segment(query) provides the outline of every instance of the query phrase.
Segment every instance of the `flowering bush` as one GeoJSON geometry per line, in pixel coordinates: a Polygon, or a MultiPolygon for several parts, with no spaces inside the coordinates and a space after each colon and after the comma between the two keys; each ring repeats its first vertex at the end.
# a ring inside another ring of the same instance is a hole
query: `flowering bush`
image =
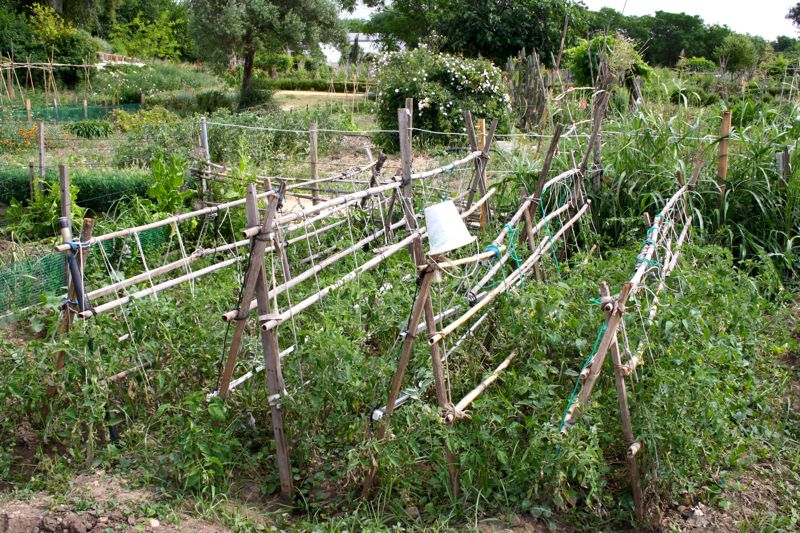
{"type": "Polygon", "coordinates": [[[14,118],[11,114],[5,113],[0,116],[0,152],[11,152],[27,148],[33,146],[36,141],[37,131],[36,125],[31,125],[19,119],[14,118]]]}
{"type": "MultiPolygon", "coordinates": [[[[441,132],[465,132],[466,128],[462,114],[466,110],[472,111],[474,118],[499,118],[504,121],[510,117],[510,97],[502,77],[502,71],[486,59],[470,59],[451,55],[434,53],[422,46],[416,50],[384,53],[378,57],[373,66],[376,71],[378,82],[378,124],[383,129],[397,129],[397,109],[405,106],[405,97],[413,97],[415,101],[413,125],[418,128],[441,132]]],[[[384,144],[396,145],[398,141],[396,135],[384,137],[384,144]]]]}

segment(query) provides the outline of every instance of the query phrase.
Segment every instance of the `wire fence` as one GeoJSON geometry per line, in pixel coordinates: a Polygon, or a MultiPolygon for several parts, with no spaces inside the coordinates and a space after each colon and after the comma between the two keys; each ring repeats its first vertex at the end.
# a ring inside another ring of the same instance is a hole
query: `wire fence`
{"type": "Polygon", "coordinates": [[[141,109],[143,105],[136,103],[129,104],[105,105],[89,105],[85,107],[81,105],[68,105],[31,109],[30,116],[25,108],[7,108],[3,110],[10,120],[24,121],[29,119],[35,122],[43,121],[47,123],[74,122],[89,119],[108,119],[115,110],[123,110],[127,112],[134,112],[141,109]]]}
{"type": "MultiPolygon", "coordinates": [[[[65,255],[59,251],[36,257],[31,257],[14,262],[0,268],[0,316],[9,313],[16,309],[24,308],[43,302],[47,297],[66,293],[66,278],[65,255]]],[[[170,234],[170,227],[161,227],[139,233],[139,239],[145,252],[153,252],[169,240],[170,234]]],[[[130,247],[124,243],[107,241],[101,244],[106,257],[118,257],[130,253],[130,247]]],[[[88,255],[87,270],[103,268],[101,254],[88,255]]]]}

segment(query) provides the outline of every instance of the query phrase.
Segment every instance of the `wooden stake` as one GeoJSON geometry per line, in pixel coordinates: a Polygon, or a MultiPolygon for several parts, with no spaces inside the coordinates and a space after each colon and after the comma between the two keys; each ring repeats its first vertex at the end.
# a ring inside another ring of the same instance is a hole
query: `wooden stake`
{"type": "MultiPolygon", "coordinates": [[[[71,329],[74,319],[73,309],[69,305],[69,303],[65,303],[59,329],[62,334],[68,333],[71,329]]],[[[79,274],[79,279],[82,280],[86,258],[90,249],[81,247],[75,252],[70,251],[66,253],[77,256],[77,263],[79,274]]],[[[94,222],[93,218],[84,218],[80,238],[80,243],[88,242],[92,237],[94,222]]],[[[71,277],[68,277],[68,286],[67,293],[69,301],[73,301],[86,302],[85,294],[79,298],[76,291],[76,287],[71,277]]],[[[57,353],[55,367],[55,372],[58,373],[63,367],[65,362],[66,352],[62,350],[57,353]]],[[[46,395],[51,398],[55,395],[56,389],[56,384],[50,384],[46,390],[46,395]]],[[[49,408],[46,406],[44,414],[46,417],[49,412],[49,408]]],[[[85,290],[81,282],[78,286],[82,292],[85,290]]],[[[66,272],[69,273],[69,268],[65,268],[66,272]]]]}
{"type": "MultiPolygon", "coordinates": [[[[310,125],[310,158],[311,180],[314,181],[319,179],[318,170],[318,125],[316,122],[310,125]]],[[[311,189],[313,198],[313,205],[317,205],[320,201],[319,196],[319,187],[317,186],[311,189]]]]}
{"type": "MultiPolygon", "coordinates": [[[[279,472],[281,500],[291,503],[293,496],[293,482],[289,456],[284,429],[284,414],[281,408],[280,397],[285,394],[285,385],[281,370],[280,353],[276,331],[260,329],[261,341],[263,349],[269,397],[269,402],[279,472]]],[[[255,289],[259,314],[270,314],[270,303],[262,252],[256,250],[256,244],[261,241],[256,236],[251,253],[258,253],[258,257],[262,259],[257,266],[255,289]]],[[[246,209],[249,227],[259,227],[257,191],[255,184],[249,184],[247,191],[246,209]]],[[[271,198],[266,217],[269,223],[263,226],[269,228],[276,215],[279,199],[271,198]]],[[[256,258],[251,257],[251,266],[256,258]]],[[[253,271],[252,267],[248,275],[253,271]]]]}
{"type": "MultiPolygon", "coordinates": [[[[635,442],[627,396],[625,378],[622,368],[622,362],[615,331],[613,341],[610,346],[616,386],[624,437],[626,444],[626,449],[630,448],[635,442]]],[[[641,524],[644,518],[642,494],[639,479],[638,464],[634,454],[627,456],[635,509],[637,519],[641,524]]],[[[602,283],[600,288],[601,298],[609,298],[611,295],[607,283],[602,283]]],[[[605,311],[606,323],[610,320],[613,309],[609,309],[605,311]]]]}
{"type": "MultiPolygon", "coordinates": [[[[219,395],[224,400],[227,395],[228,389],[240,347],[243,334],[250,308],[250,303],[255,291],[258,278],[261,274],[265,250],[267,246],[267,240],[265,234],[260,238],[255,239],[252,245],[250,257],[250,267],[247,271],[241,297],[236,325],[229,348],[228,354],[219,385],[219,395]]],[[[264,221],[260,228],[262,232],[271,231],[277,212],[278,199],[270,196],[269,208],[264,221]]],[[[282,181],[279,196],[285,192],[285,184],[282,181]]],[[[248,187],[248,202],[250,196],[248,187]]],[[[257,197],[255,200],[257,206],[257,197]]]]}
{"type": "Polygon", "coordinates": [[[727,179],[729,159],[729,140],[732,118],[731,110],[726,109],[723,113],[720,131],[719,156],[718,167],[719,189],[719,207],[722,208],[727,188],[727,179]]]}
{"type": "MultiPolygon", "coordinates": [[[[412,150],[411,113],[408,108],[399,108],[398,113],[398,123],[401,157],[401,194],[399,195],[408,232],[414,232],[418,227],[417,221],[413,209],[412,166],[412,150]]],[[[424,264],[424,256],[421,239],[415,239],[411,245],[410,250],[415,265],[424,264]]]]}
{"type": "MultiPolygon", "coordinates": [[[[419,322],[420,322],[435,274],[435,268],[432,266],[420,275],[419,284],[419,292],[413,306],[411,316],[404,337],[400,356],[392,382],[384,413],[376,434],[376,440],[380,443],[385,437],[390,425],[392,415],[399,395],[403,380],[410,358],[419,322]]],[[[370,493],[374,484],[378,466],[377,461],[373,456],[372,466],[368,472],[362,488],[362,493],[365,497],[370,493]]]]}
{"type": "Polygon", "coordinates": [[[32,121],[32,118],[31,103],[29,98],[25,98],[25,105],[28,123],[32,121]]]}
{"type": "Polygon", "coordinates": [[[38,150],[39,172],[39,177],[44,181],[45,173],[45,141],[44,122],[40,121],[38,125],[38,150]]]}
{"type": "Polygon", "coordinates": [[[33,161],[29,161],[29,174],[30,196],[30,201],[31,203],[36,199],[37,195],[37,190],[36,183],[37,181],[35,171],[35,165],[33,161]]]}

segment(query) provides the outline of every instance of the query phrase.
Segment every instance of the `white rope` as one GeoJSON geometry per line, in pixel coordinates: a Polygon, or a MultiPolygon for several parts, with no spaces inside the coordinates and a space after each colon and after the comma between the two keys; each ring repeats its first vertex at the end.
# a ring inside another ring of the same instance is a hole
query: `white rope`
{"type": "MultiPolygon", "coordinates": [[[[192,270],[187,255],[182,236],[177,222],[173,222],[173,226],[175,230],[181,253],[182,258],[184,261],[184,269],[187,274],[191,274],[192,270]]],[[[192,278],[190,281],[190,292],[193,297],[195,294],[194,280],[192,278]]],[[[152,280],[151,283],[152,286],[152,280]]]]}
{"type": "MultiPolygon", "coordinates": [[[[148,276],[148,279],[152,288],[154,288],[154,285],[151,272],[148,266],[140,240],[138,231],[133,233],[140,255],[142,263],[148,276]]],[[[154,299],[158,300],[157,294],[154,290],[153,295],[154,299]]]]}

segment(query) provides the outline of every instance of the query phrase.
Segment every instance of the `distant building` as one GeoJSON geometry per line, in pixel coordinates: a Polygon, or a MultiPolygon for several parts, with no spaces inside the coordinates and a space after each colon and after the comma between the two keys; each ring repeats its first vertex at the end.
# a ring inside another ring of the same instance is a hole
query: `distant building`
{"type": "MultiPolygon", "coordinates": [[[[357,36],[359,46],[362,50],[362,54],[375,54],[381,51],[377,35],[373,35],[361,33],[348,33],[348,41],[352,46],[357,36]]],[[[322,51],[326,58],[326,63],[330,65],[338,65],[342,55],[341,51],[331,45],[326,44],[321,46],[322,51]]]]}

